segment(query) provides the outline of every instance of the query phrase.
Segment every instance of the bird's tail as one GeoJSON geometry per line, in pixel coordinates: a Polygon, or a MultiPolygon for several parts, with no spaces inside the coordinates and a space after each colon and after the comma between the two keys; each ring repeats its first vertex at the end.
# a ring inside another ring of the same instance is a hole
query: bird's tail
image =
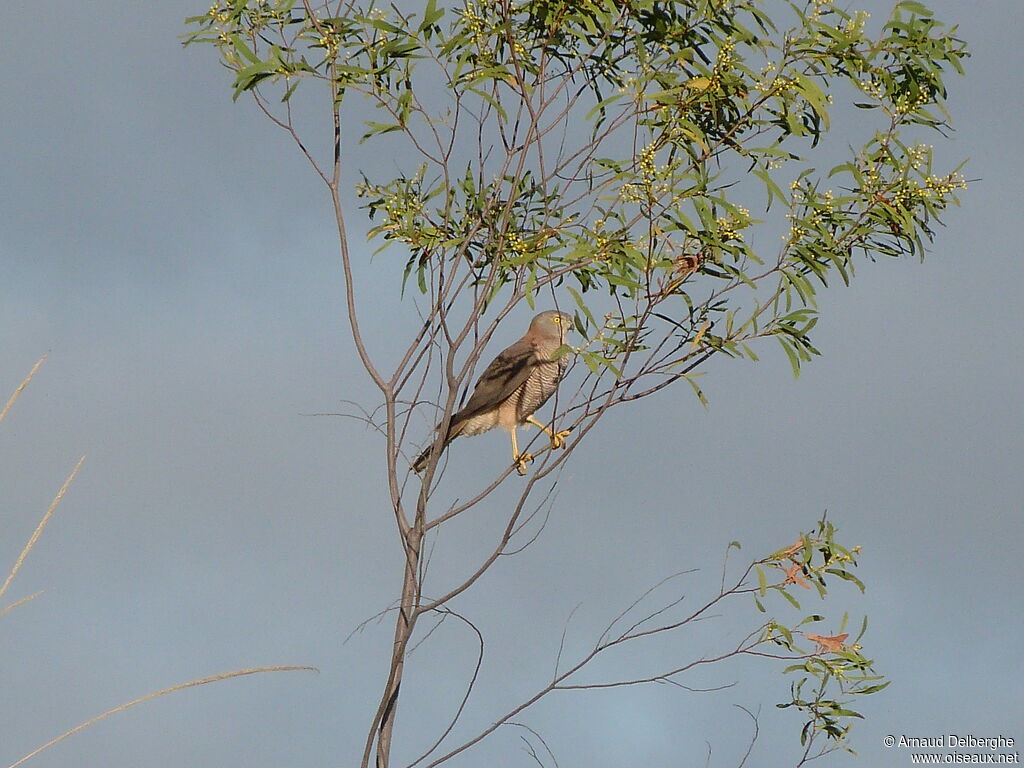
{"type": "Polygon", "coordinates": [[[420,454],[412,464],[412,470],[417,474],[421,473],[425,467],[428,460],[433,450],[433,444],[432,444],[420,454]]]}
{"type": "MultiPolygon", "coordinates": [[[[412,465],[412,470],[417,474],[421,473],[425,467],[432,454],[435,446],[431,443],[416,459],[412,465]]],[[[448,438],[441,445],[438,451],[439,455],[446,449],[452,438],[448,438]]]]}
{"type": "MultiPolygon", "coordinates": [[[[432,443],[420,454],[412,464],[412,470],[418,474],[422,472],[431,456],[434,449],[434,444],[432,443]]],[[[461,431],[463,425],[459,424],[456,428],[456,423],[454,422],[449,427],[449,431],[439,449],[438,456],[445,450],[450,443],[461,431]]]]}

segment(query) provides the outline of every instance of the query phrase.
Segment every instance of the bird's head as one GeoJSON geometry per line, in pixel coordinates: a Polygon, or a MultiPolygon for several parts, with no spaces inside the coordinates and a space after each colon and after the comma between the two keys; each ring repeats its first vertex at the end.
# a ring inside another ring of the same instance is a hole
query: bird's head
{"type": "Polygon", "coordinates": [[[572,316],[564,312],[549,310],[536,315],[531,322],[528,334],[558,341],[559,345],[564,344],[573,322],[572,316]]]}

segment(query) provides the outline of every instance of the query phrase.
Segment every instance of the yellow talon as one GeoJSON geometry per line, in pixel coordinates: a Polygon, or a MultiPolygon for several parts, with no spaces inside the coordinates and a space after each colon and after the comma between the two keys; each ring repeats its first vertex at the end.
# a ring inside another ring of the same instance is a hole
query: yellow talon
{"type": "Polygon", "coordinates": [[[537,427],[546,433],[550,439],[552,448],[555,449],[565,446],[566,442],[566,437],[571,434],[571,430],[564,430],[556,433],[549,427],[536,419],[531,414],[525,421],[537,427]]]}
{"type": "Polygon", "coordinates": [[[525,476],[527,472],[527,464],[533,461],[534,459],[533,455],[529,453],[524,453],[515,460],[515,465],[517,473],[521,476],[525,476]]]}
{"type": "Polygon", "coordinates": [[[556,433],[551,433],[551,444],[554,449],[562,448],[566,446],[566,438],[571,434],[571,430],[563,430],[556,433]]]}

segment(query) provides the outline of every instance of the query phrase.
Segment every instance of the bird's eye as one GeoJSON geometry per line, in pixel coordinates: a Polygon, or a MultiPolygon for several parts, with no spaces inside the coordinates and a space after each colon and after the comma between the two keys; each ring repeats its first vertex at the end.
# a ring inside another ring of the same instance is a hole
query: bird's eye
{"type": "Polygon", "coordinates": [[[552,321],[557,324],[559,324],[562,322],[562,318],[560,316],[556,315],[552,317],[552,321]]]}

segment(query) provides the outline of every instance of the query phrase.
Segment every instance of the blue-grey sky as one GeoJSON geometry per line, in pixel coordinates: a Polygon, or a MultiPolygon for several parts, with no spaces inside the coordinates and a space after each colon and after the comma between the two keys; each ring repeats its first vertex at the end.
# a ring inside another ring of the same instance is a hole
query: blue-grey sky
{"type": "MultiPolygon", "coordinates": [[[[398,542],[373,456],[381,454],[376,438],[352,421],[303,414],[340,410],[342,399],[372,402],[372,389],[357,365],[343,320],[340,271],[327,199],[295,148],[243,98],[235,105],[211,50],[179,48],[183,17],[206,11],[199,3],[15,2],[0,51],[4,138],[0,156],[0,392],[5,399],[43,352],[48,361],[0,428],[0,572],[4,576],[65,476],[82,453],[87,463],[7,596],[46,593],[0,619],[0,765],[6,765],[65,729],[126,700],[188,679],[256,664],[311,664],[321,672],[257,676],[177,693],[105,721],[39,756],[32,766],[323,766],[356,764],[392,635],[389,620],[342,642],[356,624],[390,604],[400,584],[398,542]]],[[[699,566],[688,587],[696,598],[713,583],[725,544],[738,538],[751,556],[786,545],[826,509],[848,543],[861,545],[866,595],[837,587],[833,608],[871,617],[865,648],[894,684],[863,702],[853,741],[862,765],[909,765],[908,753],[883,748],[884,735],[958,733],[1024,739],[1024,691],[1020,684],[1022,498],[1021,247],[1023,6],[1012,0],[969,3],[934,0],[929,4],[971,44],[968,75],[953,81],[949,104],[957,131],[940,152],[950,161],[965,157],[975,183],[948,217],[927,261],[862,263],[852,286],[827,291],[814,343],[825,352],[795,382],[783,357],[717,366],[706,380],[710,410],[678,390],[611,413],[572,458],[544,536],[521,556],[504,561],[458,605],[489,634],[487,659],[466,727],[485,724],[536,687],[550,668],[566,617],[576,607],[567,647],[581,650],[629,600],[668,573],[699,566]]],[[[711,695],[662,687],[551,697],[523,720],[544,734],[563,766],[692,765],[737,765],[750,724],[733,703],[762,711],[754,765],[774,765],[795,746],[799,720],[773,706],[789,689],[776,667],[744,662],[695,677],[694,685],[739,684],[711,695]]],[[[413,662],[400,709],[397,758],[415,757],[456,701],[473,649],[455,628],[413,662]]],[[[454,765],[530,765],[513,728],[498,734],[454,765]]],[[[456,528],[440,551],[460,564],[500,521],[482,514],[456,528]]],[[[452,462],[504,462],[508,444],[496,433],[453,448],[452,462]]],[[[733,638],[726,622],[680,639],[697,656],[733,638]]],[[[667,649],[653,647],[646,655],[612,659],[603,673],[643,669],[667,649]]],[[[383,300],[368,307],[377,345],[396,327],[383,300]]],[[[867,0],[860,5],[881,16],[890,4],[867,0]]],[[[519,326],[499,329],[502,340],[518,337],[519,326]]]]}

